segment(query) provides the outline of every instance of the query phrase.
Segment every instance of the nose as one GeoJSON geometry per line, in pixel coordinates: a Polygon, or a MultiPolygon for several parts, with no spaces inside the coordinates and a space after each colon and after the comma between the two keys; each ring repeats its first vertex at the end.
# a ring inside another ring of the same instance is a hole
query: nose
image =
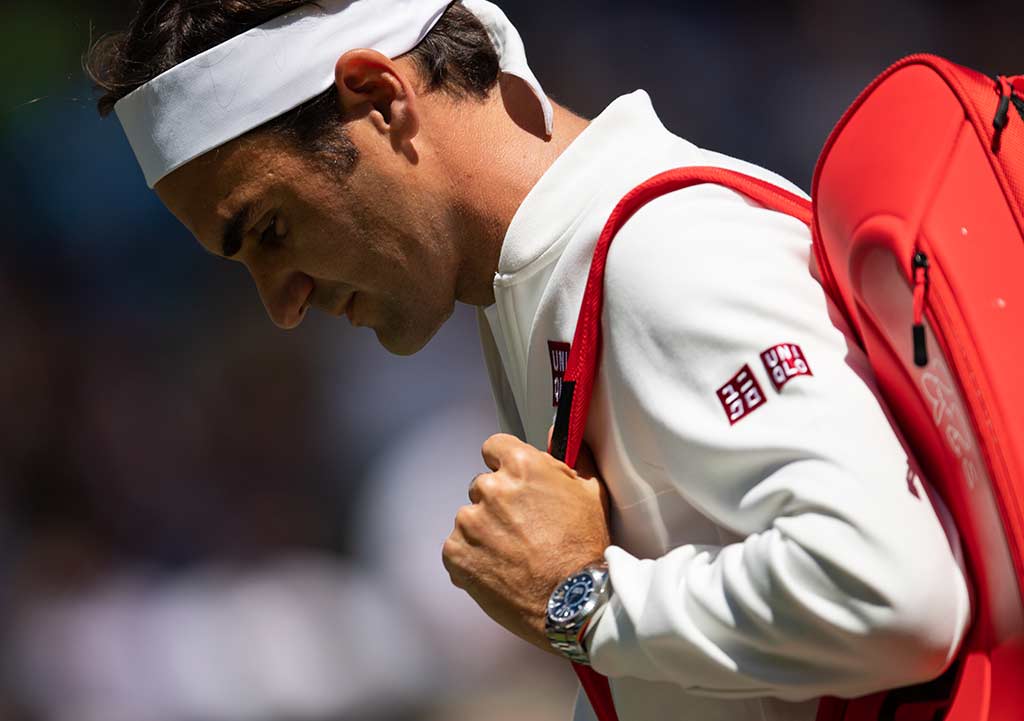
{"type": "Polygon", "coordinates": [[[307,305],[314,289],[314,281],[309,275],[296,271],[281,271],[274,273],[264,273],[250,267],[250,271],[270,319],[281,329],[289,330],[295,328],[302,322],[307,305]]]}

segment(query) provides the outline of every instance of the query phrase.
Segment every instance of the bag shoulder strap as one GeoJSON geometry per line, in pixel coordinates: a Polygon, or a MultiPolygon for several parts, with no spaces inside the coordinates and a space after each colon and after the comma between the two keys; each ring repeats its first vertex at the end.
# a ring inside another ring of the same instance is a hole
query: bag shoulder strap
{"type": "MultiPolygon", "coordinates": [[[[612,241],[629,219],[650,202],[666,194],[699,184],[717,184],[742,193],[764,207],[790,215],[810,226],[813,220],[812,207],[808,200],[763,180],[723,168],[696,166],[667,171],[646,181],[623,198],[612,213],[598,241],[593,258],[564,378],[552,441],[551,454],[574,468],[582,442],[601,349],[601,321],[605,264],[612,241]]],[[[618,721],[608,680],[589,666],[574,664],[574,669],[599,721],[618,721]]]]}
{"type": "Polygon", "coordinates": [[[717,167],[694,166],[675,169],[659,174],[635,188],[621,200],[612,213],[597,242],[592,261],[564,378],[552,444],[552,454],[574,468],[582,440],[601,349],[601,316],[603,305],[605,267],[611,243],[622,228],[642,207],[664,195],[699,184],[716,184],[740,192],[764,207],[792,216],[810,226],[813,219],[811,202],[806,199],[763,180],[737,172],[717,167]]]}

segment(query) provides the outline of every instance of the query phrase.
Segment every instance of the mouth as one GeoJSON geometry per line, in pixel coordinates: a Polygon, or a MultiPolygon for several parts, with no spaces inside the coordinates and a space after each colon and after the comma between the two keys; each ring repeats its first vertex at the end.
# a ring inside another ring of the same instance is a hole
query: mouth
{"type": "Polygon", "coordinates": [[[299,310],[299,317],[303,319],[313,303],[313,299],[316,292],[316,287],[314,282],[310,287],[309,291],[299,310]]]}
{"type": "Polygon", "coordinates": [[[351,314],[354,302],[355,292],[353,292],[345,299],[337,313],[339,317],[343,315],[347,317],[351,323],[353,322],[351,314]]]}

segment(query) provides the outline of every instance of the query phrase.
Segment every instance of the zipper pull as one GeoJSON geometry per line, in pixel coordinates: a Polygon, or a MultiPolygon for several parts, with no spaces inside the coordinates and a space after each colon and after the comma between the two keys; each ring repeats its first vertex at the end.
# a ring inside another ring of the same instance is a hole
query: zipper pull
{"type": "Polygon", "coordinates": [[[993,152],[998,154],[1001,144],[1001,137],[1003,130],[1007,127],[1009,120],[1009,110],[1012,98],[1014,100],[1014,89],[1005,76],[998,76],[996,79],[1000,96],[1000,100],[993,123],[994,130],[993,141],[993,152]]]}
{"type": "Polygon", "coordinates": [[[914,363],[919,367],[927,367],[928,359],[924,321],[924,312],[929,281],[929,270],[930,264],[927,255],[919,251],[914,254],[912,265],[914,278],[913,311],[914,322],[913,335],[914,363]]]}

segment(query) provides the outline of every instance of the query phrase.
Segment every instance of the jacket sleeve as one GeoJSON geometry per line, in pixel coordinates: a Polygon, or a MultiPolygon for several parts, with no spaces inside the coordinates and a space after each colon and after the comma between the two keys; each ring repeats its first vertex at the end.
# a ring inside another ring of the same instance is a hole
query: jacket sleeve
{"type": "Polygon", "coordinates": [[[790,218],[750,205],[728,190],[707,188],[658,199],[635,216],[616,239],[607,265],[601,402],[620,419],[621,444],[632,468],[664,468],[674,489],[722,530],[727,539],[720,545],[680,545],[658,558],[638,558],[617,545],[607,549],[614,599],[588,635],[593,666],[604,675],[676,683],[692,692],[722,697],[773,696],[796,702],[824,695],[850,697],[933,679],[951,663],[969,620],[969,597],[961,566],[957,536],[943,507],[917,475],[879,400],[865,356],[842,332],[842,324],[812,273],[807,228],[790,218]],[[777,391],[760,354],[781,343],[800,347],[811,374],[795,375],[777,391]],[[746,365],[764,399],[736,421],[718,391],[746,365]]]}

